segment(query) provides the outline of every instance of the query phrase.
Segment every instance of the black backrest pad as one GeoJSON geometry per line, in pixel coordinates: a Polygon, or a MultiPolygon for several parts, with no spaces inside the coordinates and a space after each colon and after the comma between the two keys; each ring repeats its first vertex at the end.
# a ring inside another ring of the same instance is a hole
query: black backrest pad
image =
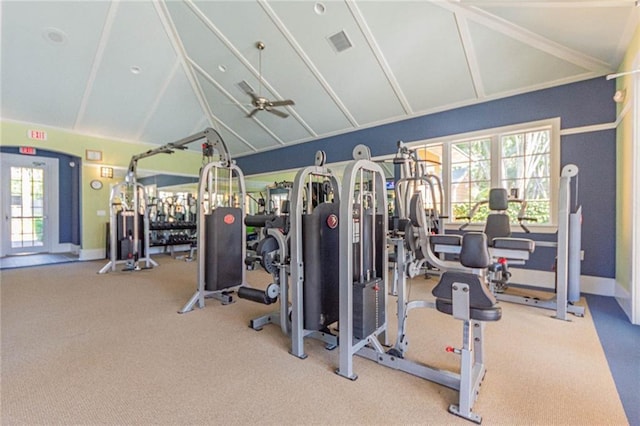
{"type": "Polygon", "coordinates": [[[463,235],[460,256],[460,263],[464,266],[470,268],[487,268],[491,263],[491,261],[487,245],[487,237],[484,233],[478,232],[469,232],[463,235]]]}
{"type": "Polygon", "coordinates": [[[493,211],[503,211],[508,209],[508,193],[506,189],[502,188],[491,188],[489,195],[489,209],[493,211]]]}
{"type": "Polygon", "coordinates": [[[488,241],[491,246],[494,238],[506,238],[511,237],[510,219],[508,215],[500,213],[495,214],[489,214],[486,221],[484,231],[487,236],[488,241]]]}
{"type": "Polygon", "coordinates": [[[209,291],[220,290],[242,284],[242,273],[244,266],[244,260],[242,256],[242,210],[238,208],[226,207],[218,207],[209,215],[205,215],[205,289],[209,291]]]}
{"type": "Polygon", "coordinates": [[[410,205],[409,218],[411,221],[412,225],[417,227],[421,225],[418,216],[420,213],[419,209],[423,209],[423,203],[421,193],[417,192],[417,193],[413,194],[410,201],[410,205]]]}
{"type": "Polygon", "coordinates": [[[448,301],[452,301],[452,286],[456,283],[463,283],[469,285],[469,306],[472,308],[491,308],[496,302],[495,298],[484,284],[482,283],[477,275],[469,273],[455,272],[450,271],[443,274],[435,288],[433,289],[432,293],[436,298],[448,301]]]}
{"type": "Polygon", "coordinates": [[[304,328],[310,330],[320,330],[339,319],[339,228],[340,224],[329,219],[330,215],[339,218],[339,203],[320,203],[311,214],[302,215],[303,241],[304,282],[303,292],[304,298],[304,328]]]}

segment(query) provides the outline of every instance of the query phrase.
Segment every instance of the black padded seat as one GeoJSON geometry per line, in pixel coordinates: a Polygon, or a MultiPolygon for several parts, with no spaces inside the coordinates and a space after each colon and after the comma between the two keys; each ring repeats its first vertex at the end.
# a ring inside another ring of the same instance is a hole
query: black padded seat
{"type": "Polygon", "coordinates": [[[462,235],[455,235],[447,234],[445,235],[441,234],[429,235],[429,240],[432,244],[437,245],[460,246],[462,245],[462,235]]]}
{"type": "Polygon", "coordinates": [[[533,240],[520,238],[494,238],[492,242],[492,246],[497,249],[519,250],[524,251],[528,251],[529,253],[533,253],[535,249],[535,243],[533,240]]]}
{"type": "MultiPolygon", "coordinates": [[[[446,314],[453,315],[453,288],[457,283],[466,284],[468,288],[469,318],[480,321],[498,321],[501,317],[501,309],[497,304],[497,300],[480,278],[479,276],[473,273],[465,272],[448,271],[441,275],[440,280],[431,292],[436,298],[436,310],[446,314]]],[[[469,268],[487,268],[491,265],[487,244],[487,236],[483,233],[471,232],[463,235],[460,259],[462,265],[469,268]]]]}
{"type": "MultiPolygon", "coordinates": [[[[470,318],[474,320],[481,321],[497,321],[501,319],[502,311],[500,306],[496,306],[489,308],[478,308],[470,307],[470,318]]],[[[440,312],[450,315],[453,315],[453,302],[442,299],[436,299],[436,309],[440,312]]]]}

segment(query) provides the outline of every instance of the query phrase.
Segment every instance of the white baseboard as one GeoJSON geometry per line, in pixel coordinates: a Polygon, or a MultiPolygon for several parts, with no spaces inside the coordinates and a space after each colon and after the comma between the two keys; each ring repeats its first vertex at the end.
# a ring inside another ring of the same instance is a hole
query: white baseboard
{"type": "Polygon", "coordinates": [[[73,243],[57,243],[59,244],[54,244],[51,248],[51,253],[71,253],[78,254],[80,250],[80,246],[72,244],[73,243]]]}
{"type": "MultiPolygon", "coordinates": [[[[633,303],[631,295],[618,281],[615,288],[615,297],[618,303],[628,318],[633,324],[633,310],[632,303],[633,303]]],[[[635,324],[639,324],[636,321],[635,324]]]]}
{"type": "MultiPolygon", "coordinates": [[[[512,274],[510,281],[514,283],[551,290],[555,288],[555,272],[521,269],[512,267],[509,270],[512,274]]],[[[581,275],[580,283],[581,293],[586,293],[605,296],[614,297],[615,295],[616,284],[615,279],[611,278],[600,277],[581,275]]]]}
{"type": "Polygon", "coordinates": [[[99,249],[83,249],[79,250],[79,260],[82,261],[91,260],[106,259],[104,247],[99,249]]]}

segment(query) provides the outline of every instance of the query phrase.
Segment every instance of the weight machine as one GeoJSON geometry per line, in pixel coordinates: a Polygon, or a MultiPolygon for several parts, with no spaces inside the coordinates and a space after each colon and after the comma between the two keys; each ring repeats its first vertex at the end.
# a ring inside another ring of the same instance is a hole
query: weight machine
{"type": "Polygon", "coordinates": [[[322,151],[317,151],[315,158],[315,165],[304,168],[297,172],[291,194],[291,229],[291,263],[292,297],[291,354],[302,359],[307,357],[304,348],[304,338],[309,337],[318,339],[326,343],[326,348],[330,350],[336,348],[338,341],[337,337],[328,330],[329,325],[338,320],[339,275],[335,266],[340,258],[339,245],[339,228],[340,191],[338,180],[331,170],[326,167],[326,154],[322,151]]]}
{"type": "MultiPolygon", "coordinates": [[[[116,219],[118,207],[116,197],[121,188],[142,188],[142,190],[134,191],[132,211],[136,212],[140,211],[143,218],[143,226],[142,239],[144,243],[144,258],[140,259],[140,226],[138,220],[133,220],[131,240],[132,248],[129,258],[133,259],[132,270],[139,270],[138,261],[143,260],[147,262],[147,268],[150,264],[159,265],[149,257],[149,203],[144,187],[137,182],[137,168],[139,160],[159,154],[172,154],[177,150],[185,150],[188,144],[204,139],[207,140],[202,144],[203,158],[211,158],[216,150],[223,161],[230,162],[228,151],[218,132],[212,128],[208,128],[203,131],[171,143],[166,144],[133,156],[129,164],[125,182],[114,185],[110,198],[111,207],[110,224],[110,239],[111,243],[110,260],[98,273],[104,273],[110,270],[115,272],[116,264],[124,261],[117,259],[117,253],[115,249],[117,237],[117,230],[116,219]],[[142,193],[142,203],[140,194],[142,193]]],[[[132,262],[128,258],[125,262],[132,262]]]]}
{"type": "MultiPolygon", "coordinates": [[[[556,280],[556,292],[552,298],[544,299],[534,296],[509,294],[508,287],[494,293],[498,300],[538,307],[555,311],[554,318],[569,321],[568,313],[583,318],[586,308],[573,304],[580,300],[581,242],[582,207],[576,203],[572,207],[571,200],[571,180],[578,175],[579,170],[576,165],[570,164],[563,167],[560,180],[557,243],[556,280]]],[[[536,245],[543,246],[539,241],[536,245]]],[[[576,186],[576,201],[577,199],[577,184],[576,186]]]]}
{"type": "MultiPolygon", "coordinates": [[[[257,250],[261,264],[275,279],[265,292],[242,286],[238,291],[238,297],[264,304],[271,304],[280,296],[279,307],[277,311],[252,319],[248,325],[255,330],[261,330],[265,324],[278,324],[285,335],[291,336],[291,354],[303,359],[307,357],[304,348],[304,339],[311,337],[324,342],[327,349],[335,349],[339,340],[329,330],[329,325],[338,321],[338,270],[334,267],[338,262],[338,238],[339,190],[338,181],[334,174],[325,166],[326,154],[319,150],[315,157],[315,165],[299,170],[291,187],[290,211],[287,217],[289,223],[282,226],[267,227],[267,237],[260,242],[257,250]],[[289,303],[289,287],[291,287],[291,303],[289,303]],[[289,286],[289,273],[292,277],[289,286]]],[[[256,225],[260,215],[247,218],[256,225]]]]}
{"type": "Polygon", "coordinates": [[[380,166],[372,161],[369,148],[364,145],[359,145],[354,148],[353,155],[354,161],[348,164],[344,172],[341,190],[343,201],[340,207],[340,252],[339,271],[340,275],[339,316],[340,335],[339,340],[339,367],[335,373],[352,380],[357,378],[353,371],[353,356],[357,354],[375,360],[384,352],[382,345],[387,343],[387,321],[386,310],[388,279],[387,270],[388,252],[384,227],[387,223],[387,219],[385,174],[380,166]]]}
{"type": "Polygon", "coordinates": [[[158,265],[150,256],[148,195],[144,186],[128,176],[126,180],[112,186],[110,193],[109,249],[109,262],[97,272],[101,274],[116,270],[116,265],[121,264],[127,265],[125,270],[130,271],[140,270],[139,262],[145,262],[145,270],[158,265]]]}
{"type": "MultiPolygon", "coordinates": [[[[501,266],[496,268],[490,281],[493,293],[498,300],[537,307],[556,311],[554,318],[568,320],[568,313],[583,318],[585,311],[584,307],[573,304],[580,300],[580,264],[582,207],[576,203],[571,206],[571,180],[578,175],[579,170],[577,166],[570,164],[563,167],[561,172],[559,192],[558,232],[557,243],[537,242],[531,239],[515,238],[508,236],[489,235],[490,244],[489,251],[493,259],[502,259],[501,266]],[[508,287],[510,274],[507,269],[509,263],[523,265],[537,246],[557,247],[556,294],[552,297],[546,299],[531,295],[509,294],[508,287]]],[[[434,250],[439,253],[459,254],[461,245],[453,240],[441,241],[436,238],[432,238],[434,245],[434,250]]],[[[523,216],[526,204],[521,200],[508,200],[522,204],[518,217],[521,226],[528,233],[527,227],[521,221],[529,219],[523,216]]],[[[504,204],[503,197],[496,197],[498,204],[504,204]]],[[[478,210],[475,205],[471,212],[478,210]]],[[[504,221],[509,221],[505,214],[504,221]]]]}
{"type": "Polygon", "coordinates": [[[197,241],[197,290],[178,313],[185,313],[191,311],[197,303],[199,308],[204,308],[206,298],[214,298],[225,304],[233,303],[232,291],[237,288],[246,284],[246,271],[244,265],[246,254],[246,229],[243,223],[245,215],[245,188],[244,175],[238,166],[231,160],[228,150],[221,137],[216,133],[219,138],[212,142],[208,137],[207,153],[210,160],[201,170],[198,188],[197,241]],[[219,154],[219,160],[213,160],[214,151],[219,154]]]}
{"type": "MultiPolygon", "coordinates": [[[[451,388],[459,392],[458,404],[450,404],[449,412],[480,424],[482,418],[471,411],[485,373],[483,355],[483,337],[484,321],[498,321],[501,317],[501,310],[486,285],[486,270],[490,264],[485,235],[479,232],[463,239],[461,261],[458,269],[445,272],[433,292],[436,301],[409,301],[406,289],[406,275],[401,273],[402,280],[398,286],[398,331],[396,344],[386,352],[387,341],[386,286],[387,276],[386,272],[387,248],[382,224],[386,222],[384,174],[377,164],[371,162],[367,146],[358,146],[354,151],[354,161],[346,168],[342,188],[343,203],[340,210],[341,231],[340,236],[340,363],[336,373],[352,380],[358,379],[353,370],[353,356],[358,355],[384,365],[451,388]],[[406,324],[408,312],[413,308],[434,308],[463,322],[463,336],[461,348],[448,347],[446,351],[460,355],[460,373],[449,372],[404,358],[407,348],[406,324]],[[355,200],[354,204],[346,204],[345,200],[355,200]]],[[[421,192],[417,191],[411,197],[407,233],[413,237],[415,226],[421,244],[430,252],[426,229],[428,225],[421,192]]],[[[401,271],[407,270],[404,239],[395,237],[389,241],[396,246],[401,271]]],[[[440,267],[439,259],[434,258],[440,267]]]]}

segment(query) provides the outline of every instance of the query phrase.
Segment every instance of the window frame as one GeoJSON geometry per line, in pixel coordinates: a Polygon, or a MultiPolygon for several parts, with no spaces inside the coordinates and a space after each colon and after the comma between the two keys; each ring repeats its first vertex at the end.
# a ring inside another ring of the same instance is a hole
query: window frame
{"type": "MultiPolygon", "coordinates": [[[[445,222],[445,228],[453,230],[460,226],[460,222],[454,222],[451,213],[452,208],[451,199],[452,184],[451,179],[451,144],[473,140],[486,139],[491,139],[491,169],[490,173],[491,187],[502,186],[501,163],[502,159],[500,142],[502,137],[508,135],[546,129],[550,130],[550,185],[551,189],[550,206],[550,222],[545,224],[529,223],[528,227],[532,232],[545,233],[556,233],[558,220],[558,195],[560,179],[561,150],[560,118],[554,118],[498,127],[437,138],[407,143],[412,149],[428,148],[435,145],[443,145],[442,154],[442,184],[446,202],[444,215],[449,217],[445,222]]],[[[472,222],[466,230],[482,230],[484,224],[477,222],[472,222]]],[[[515,233],[519,230],[514,228],[515,233]]]]}

